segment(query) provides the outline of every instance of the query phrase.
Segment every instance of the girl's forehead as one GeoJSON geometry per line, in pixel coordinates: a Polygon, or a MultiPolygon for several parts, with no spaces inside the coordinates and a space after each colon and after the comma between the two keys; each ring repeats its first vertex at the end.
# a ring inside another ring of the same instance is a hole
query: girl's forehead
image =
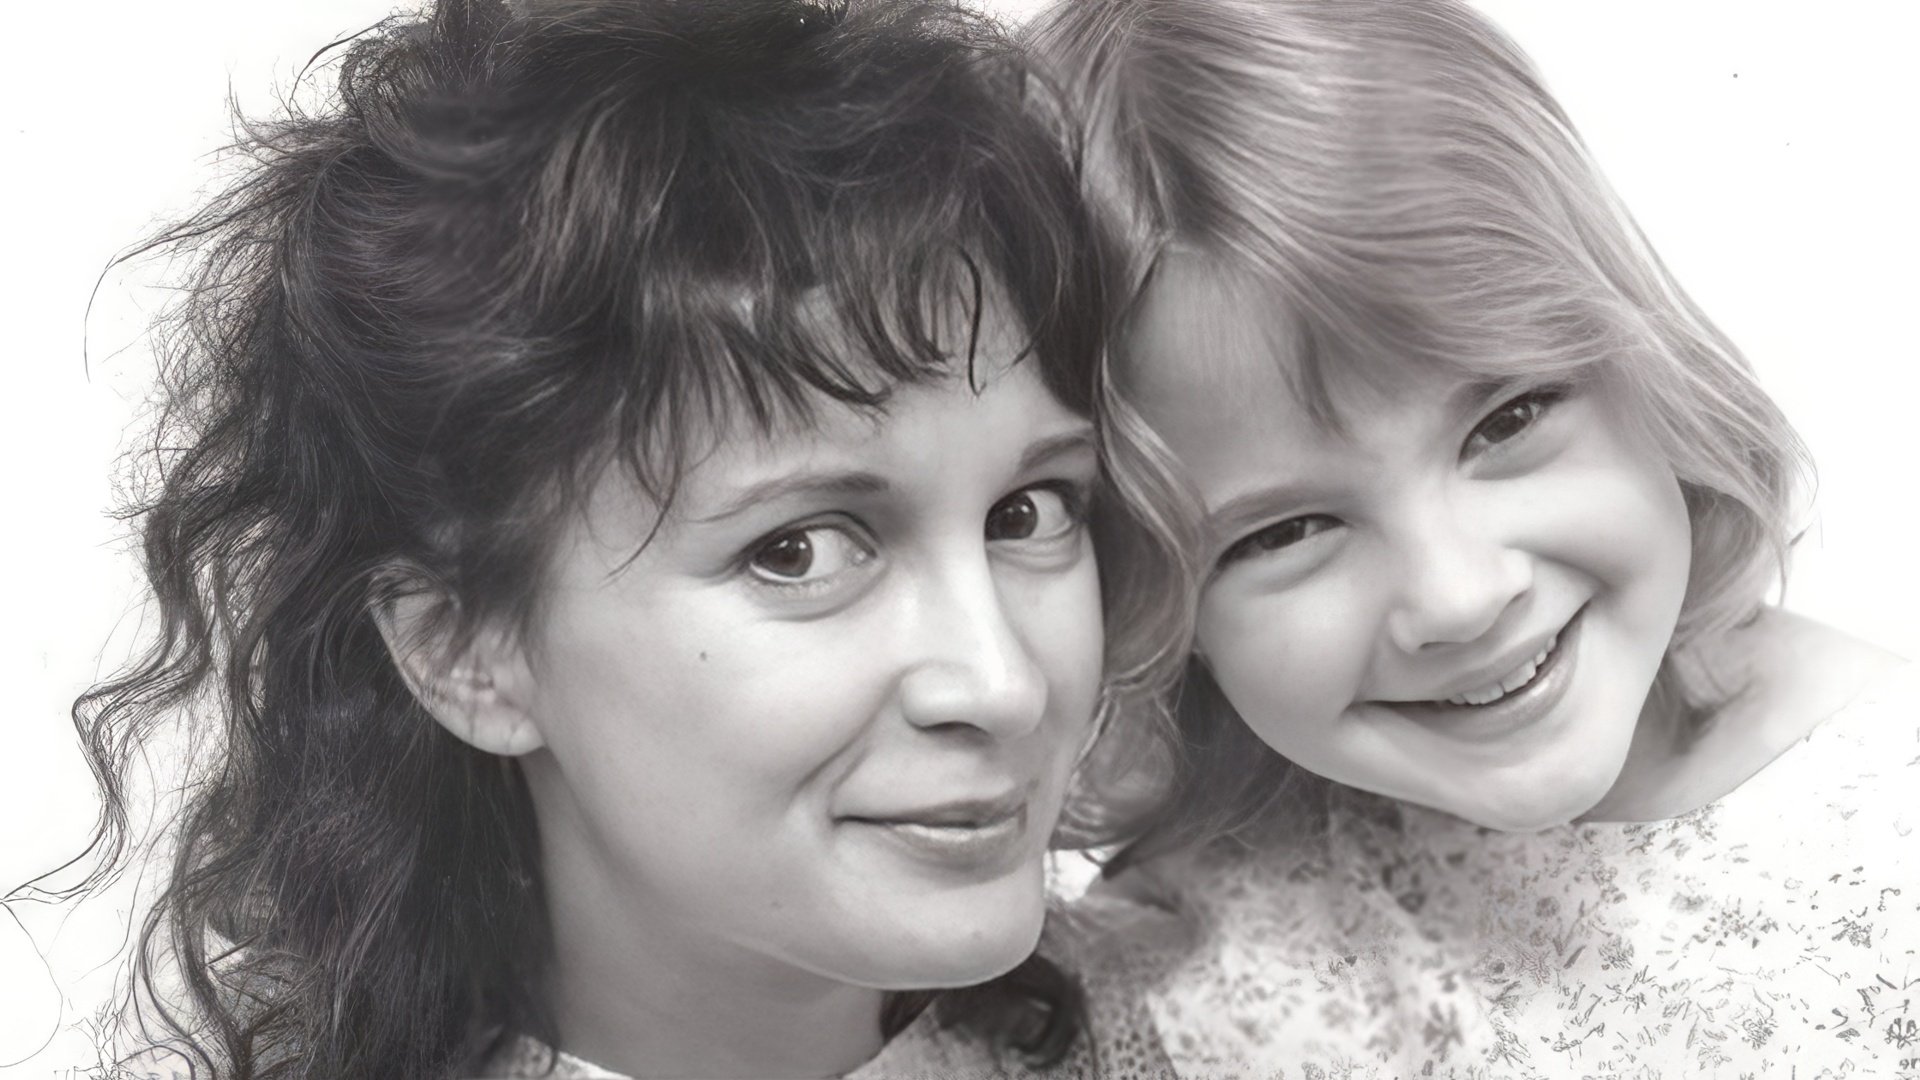
{"type": "Polygon", "coordinates": [[[1433,363],[1380,344],[1343,342],[1326,332],[1288,288],[1203,254],[1175,247],[1159,261],[1141,296],[1121,349],[1121,377],[1128,394],[1158,410],[1192,411],[1199,423],[1225,409],[1262,414],[1278,424],[1306,425],[1337,436],[1344,412],[1368,410],[1409,397],[1444,395],[1472,375],[1462,366],[1433,363]]]}
{"type": "Polygon", "coordinates": [[[1276,292],[1265,290],[1210,258],[1172,247],[1159,259],[1142,291],[1123,339],[1121,373],[1130,391],[1150,400],[1173,400],[1197,394],[1224,400],[1271,382],[1271,368],[1294,334],[1295,320],[1276,292]]]}

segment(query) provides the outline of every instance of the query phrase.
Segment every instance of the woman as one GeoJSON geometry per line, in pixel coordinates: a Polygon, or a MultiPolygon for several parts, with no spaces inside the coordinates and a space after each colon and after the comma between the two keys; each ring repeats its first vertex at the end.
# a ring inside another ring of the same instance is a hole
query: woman
{"type": "MultiPolygon", "coordinates": [[[[1100,476],[1091,400],[1105,317],[1100,257],[1069,167],[1017,57],[980,20],[937,2],[824,8],[781,0],[523,5],[444,0],[423,16],[391,21],[348,45],[327,104],[250,128],[250,171],[158,246],[197,253],[200,270],[162,338],[166,397],[139,519],[162,632],[150,657],[82,698],[78,711],[109,800],[99,843],[109,869],[123,850],[131,770],[177,715],[198,716],[186,803],[169,835],[173,867],[141,937],[139,1037],[223,1076],[830,1075],[980,1070],[1064,1058],[1081,1024],[1073,980],[1033,952],[1046,907],[1041,860],[1101,696],[1101,593],[1086,530],[1100,476]]],[[[1117,671],[1140,665],[1124,638],[1108,648],[1117,671]]]]}

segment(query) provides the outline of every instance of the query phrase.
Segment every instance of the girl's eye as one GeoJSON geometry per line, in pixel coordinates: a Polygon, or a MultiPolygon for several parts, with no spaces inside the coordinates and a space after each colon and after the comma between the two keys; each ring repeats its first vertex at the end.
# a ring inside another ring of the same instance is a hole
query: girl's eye
{"type": "Polygon", "coordinates": [[[985,536],[988,541],[1021,540],[1046,540],[1064,536],[1080,525],[1083,516],[1080,501],[1073,493],[1056,486],[1034,486],[1000,499],[988,512],[985,523],[985,536]]]}
{"type": "Polygon", "coordinates": [[[1317,514],[1291,518],[1265,527],[1235,542],[1224,551],[1219,560],[1220,566],[1284,549],[1337,526],[1340,520],[1327,515],[1317,514]]]}
{"type": "Polygon", "coordinates": [[[778,585],[795,585],[823,580],[843,571],[866,563],[874,557],[873,551],[844,528],[830,525],[814,525],[777,534],[753,552],[747,562],[749,570],[761,580],[778,585]]]}
{"type": "Polygon", "coordinates": [[[1462,451],[1462,457],[1471,457],[1521,436],[1566,395],[1563,388],[1546,388],[1527,392],[1504,403],[1483,418],[1468,437],[1462,451]]]}

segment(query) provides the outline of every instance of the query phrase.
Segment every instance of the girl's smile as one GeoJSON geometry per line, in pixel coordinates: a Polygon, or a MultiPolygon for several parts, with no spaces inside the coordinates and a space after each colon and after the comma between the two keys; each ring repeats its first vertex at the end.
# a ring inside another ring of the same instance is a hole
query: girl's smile
{"type": "Polygon", "coordinates": [[[1578,614],[1539,645],[1537,650],[1515,666],[1502,661],[1485,670],[1506,670],[1505,676],[1488,682],[1484,671],[1453,681],[1457,684],[1485,684],[1481,689],[1450,694],[1436,693],[1424,699],[1375,702],[1379,707],[1391,709],[1407,719],[1456,739],[1488,741],[1512,737],[1547,718],[1565,697],[1575,677],[1578,660],[1578,614]]]}

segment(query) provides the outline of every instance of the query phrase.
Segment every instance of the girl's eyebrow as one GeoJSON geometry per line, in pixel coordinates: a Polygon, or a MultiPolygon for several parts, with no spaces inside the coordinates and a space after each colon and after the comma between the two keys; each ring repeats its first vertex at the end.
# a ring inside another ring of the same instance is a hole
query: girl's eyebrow
{"type": "Polygon", "coordinates": [[[1204,524],[1205,534],[1210,545],[1217,545],[1234,538],[1235,534],[1246,525],[1268,515],[1274,508],[1297,504],[1306,500],[1311,493],[1304,485],[1294,482],[1283,482],[1242,493],[1230,499],[1217,509],[1207,512],[1204,524]]]}
{"type": "Polygon", "coordinates": [[[1499,397],[1516,389],[1516,380],[1484,377],[1465,380],[1446,396],[1449,413],[1463,421],[1473,419],[1499,397]]]}
{"type": "Polygon", "coordinates": [[[713,512],[690,520],[695,524],[705,525],[731,518],[763,504],[800,495],[872,495],[886,491],[890,485],[885,478],[873,472],[861,470],[827,471],[809,471],[804,469],[767,478],[748,485],[713,512]]]}

